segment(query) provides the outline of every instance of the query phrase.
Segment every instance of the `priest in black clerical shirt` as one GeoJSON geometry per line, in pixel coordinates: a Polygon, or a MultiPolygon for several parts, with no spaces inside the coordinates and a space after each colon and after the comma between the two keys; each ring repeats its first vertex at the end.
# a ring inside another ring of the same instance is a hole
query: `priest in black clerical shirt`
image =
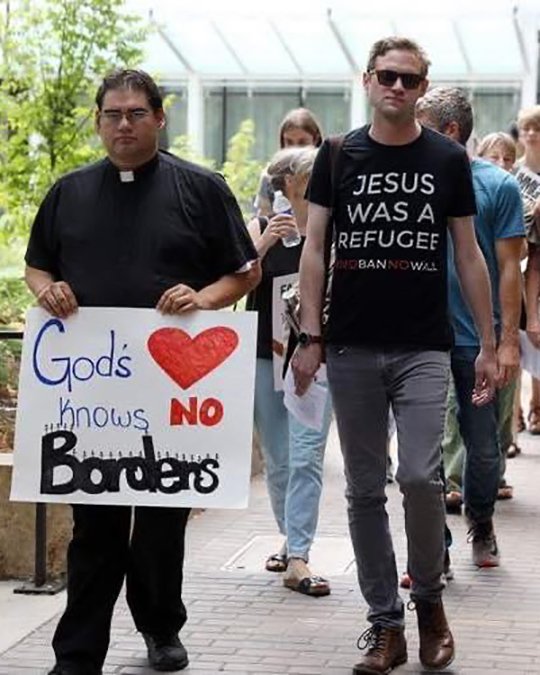
{"type": "MultiPolygon", "coordinates": [[[[165,122],[161,95],[154,81],[144,71],[122,70],[105,77],[97,93],[96,128],[107,153],[107,158],[62,177],[47,194],[34,221],[26,255],[26,279],[39,304],[54,316],[65,318],[82,306],[153,307],[164,313],[175,314],[200,309],[217,309],[232,304],[258,283],[260,275],[257,257],[234,197],[220,176],[158,150],[158,135],[165,122]]],[[[52,640],[57,662],[49,675],[99,675],[108,650],[112,612],[125,578],[128,603],[136,626],[146,640],[150,665],[158,671],[175,671],[186,667],[189,659],[178,635],[187,618],[181,595],[185,528],[190,510],[181,508],[138,507],[114,506],[73,505],[74,531],[68,554],[68,603],[52,640]]]]}

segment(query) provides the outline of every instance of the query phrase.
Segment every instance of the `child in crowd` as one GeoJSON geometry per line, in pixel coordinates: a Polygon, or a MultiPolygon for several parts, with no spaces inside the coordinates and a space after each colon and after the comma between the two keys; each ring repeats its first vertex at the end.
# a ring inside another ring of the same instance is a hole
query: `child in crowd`
{"type": "Polygon", "coordinates": [[[511,171],[516,161],[516,143],[509,134],[502,132],[495,132],[487,135],[479,142],[477,150],[478,156],[497,165],[501,168],[507,171],[511,171]]]}

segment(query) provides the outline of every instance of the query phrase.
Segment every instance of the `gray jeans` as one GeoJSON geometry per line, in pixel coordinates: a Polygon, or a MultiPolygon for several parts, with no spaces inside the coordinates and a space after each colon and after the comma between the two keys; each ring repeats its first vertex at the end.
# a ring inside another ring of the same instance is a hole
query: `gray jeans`
{"type": "Polygon", "coordinates": [[[344,461],[347,490],[349,525],[357,565],[360,588],[369,608],[368,618],[369,622],[398,627],[403,623],[403,602],[399,595],[395,558],[386,509],[386,454],[389,405],[393,410],[397,427],[399,465],[396,478],[402,492],[408,548],[408,570],[412,579],[411,598],[435,600],[441,596],[444,552],[444,529],[445,517],[442,482],[440,478],[441,442],[449,374],[449,354],[441,351],[429,351],[328,346],[327,353],[328,376],[344,461]]]}

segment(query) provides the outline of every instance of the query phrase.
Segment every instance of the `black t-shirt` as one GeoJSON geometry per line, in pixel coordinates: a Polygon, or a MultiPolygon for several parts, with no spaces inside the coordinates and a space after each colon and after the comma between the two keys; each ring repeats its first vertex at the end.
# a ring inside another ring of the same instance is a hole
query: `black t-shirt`
{"type": "Polygon", "coordinates": [[[313,203],[333,209],[336,247],[336,260],[333,272],[329,318],[326,331],[326,340],[333,344],[443,349],[449,349],[452,341],[448,312],[447,289],[447,219],[475,214],[475,202],[469,161],[464,148],[439,133],[423,128],[418,139],[404,146],[381,145],[369,137],[369,125],[346,134],[338,162],[335,194],[331,191],[329,145],[327,140],[319,151],[312,174],[308,199],[313,203]]]}
{"type": "Polygon", "coordinates": [[[64,176],[51,189],[42,204],[34,222],[25,258],[28,265],[49,272],[58,280],[64,280],[70,285],[80,306],[154,307],[165,290],[181,282],[198,291],[226,274],[232,274],[257,256],[234,197],[222,177],[160,150],[150,162],[134,171],[132,182],[122,182],[119,171],[109,160],[105,159],[64,176]]]}
{"type": "MultiPolygon", "coordinates": [[[[301,244],[293,247],[285,247],[280,240],[273,245],[262,259],[262,278],[260,284],[247,296],[246,309],[258,311],[257,357],[271,359],[273,355],[272,349],[273,333],[272,301],[273,297],[273,281],[275,277],[292,274],[298,271],[301,254],[303,247],[304,237],[301,244]]],[[[266,223],[261,223],[261,234],[269,222],[265,219],[266,223]]]]}

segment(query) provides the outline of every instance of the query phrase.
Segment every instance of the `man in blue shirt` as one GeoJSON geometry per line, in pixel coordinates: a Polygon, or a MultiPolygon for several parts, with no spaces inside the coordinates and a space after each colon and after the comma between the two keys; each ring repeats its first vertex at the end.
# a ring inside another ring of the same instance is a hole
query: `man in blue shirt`
{"type": "MultiPolygon", "coordinates": [[[[493,526],[493,516],[499,481],[500,450],[497,429],[497,400],[480,407],[476,406],[473,395],[474,379],[474,363],[480,344],[471,313],[461,291],[453,260],[453,250],[449,246],[449,301],[455,341],[451,356],[451,366],[457,401],[457,416],[466,451],[464,475],[464,493],[465,513],[468,519],[473,561],[478,567],[490,567],[499,565],[499,552],[493,526]]],[[[502,388],[515,378],[519,364],[519,347],[518,330],[521,302],[521,278],[519,262],[524,230],[522,204],[517,183],[511,175],[483,160],[473,159],[471,163],[473,181],[478,213],[474,220],[476,236],[487,263],[492,287],[494,319],[498,342],[498,389],[502,388]]],[[[455,88],[434,88],[417,102],[417,118],[422,124],[440,132],[463,145],[467,143],[473,127],[473,115],[472,108],[464,93],[455,88]]]]}

